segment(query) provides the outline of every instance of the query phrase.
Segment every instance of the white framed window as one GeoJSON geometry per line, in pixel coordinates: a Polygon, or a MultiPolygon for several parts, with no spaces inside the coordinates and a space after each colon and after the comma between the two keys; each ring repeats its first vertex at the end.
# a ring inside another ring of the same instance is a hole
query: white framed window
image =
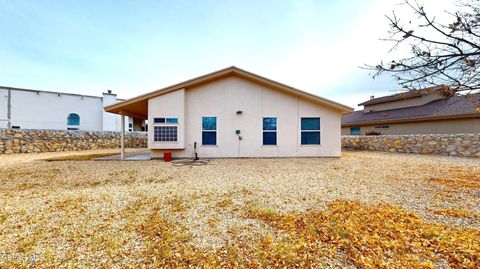
{"type": "Polygon", "coordinates": [[[301,145],[320,145],[320,118],[318,117],[302,117],[301,120],[301,145]]]}
{"type": "Polygon", "coordinates": [[[217,145],[217,118],[215,117],[207,117],[203,116],[202,119],[202,145],[217,145]]]}
{"type": "Polygon", "coordinates": [[[275,117],[263,117],[263,145],[269,145],[273,146],[277,145],[277,118],[275,117]]]}
{"type": "Polygon", "coordinates": [[[178,118],[168,118],[162,117],[164,118],[154,118],[154,122],[153,137],[154,142],[177,142],[178,140],[178,118]]]}

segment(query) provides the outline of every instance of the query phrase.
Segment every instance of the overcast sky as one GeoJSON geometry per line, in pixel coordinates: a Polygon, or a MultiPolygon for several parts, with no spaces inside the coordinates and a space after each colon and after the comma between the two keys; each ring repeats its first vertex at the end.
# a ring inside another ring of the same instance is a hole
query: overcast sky
{"type": "MultiPolygon", "coordinates": [[[[400,9],[398,0],[347,0],[237,1],[159,1],[38,1],[0,0],[0,85],[14,87],[97,95],[109,89],[122,98],[128,98],[197,76],[233,65],[295,87],[354,107],[372,95],[391,94],[400,89],[388,75],[374,80],[369,76],[369,72],[358,68],[366,64],[376,64],[383,59],[391,59],[387,53],[392,45],[378,39],[387,36],[387,21],[384,15],[400,9]]],[[[426,8],[440,14],[450,8],[452,1],[425,0],[426,8]]]]}

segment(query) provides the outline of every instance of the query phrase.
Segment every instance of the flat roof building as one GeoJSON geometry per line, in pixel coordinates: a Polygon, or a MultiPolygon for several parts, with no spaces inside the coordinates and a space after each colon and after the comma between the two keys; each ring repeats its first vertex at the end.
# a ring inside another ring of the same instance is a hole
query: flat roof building
{"type": "MultiPolygon", "coordinates": [[[[17,88],[0,86],[0,128],[27,129],[81,130],[88,131],[120,131],[121,125],[121,116],[106,112],[102,109],[105,106],[114,104],[122,100],[110,91],[103,93],[101,97],[95,96],[59,92],[17,88]]],[[[146,128],[145,121],[132,117],[126,118],[126,124],[129,126],[128,131],[140,131],[146,128]]]]}

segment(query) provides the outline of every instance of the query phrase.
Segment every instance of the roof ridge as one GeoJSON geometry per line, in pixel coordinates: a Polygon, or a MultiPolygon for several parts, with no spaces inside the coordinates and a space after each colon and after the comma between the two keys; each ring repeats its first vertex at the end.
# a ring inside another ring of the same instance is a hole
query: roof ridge
{"type": "Polygon", "coordinates": [[[118,103],[107,106],[104,109],[105,111],[118,114],[122,109],[126,112],[125,107],[147,100],[154,97],[184,88],[191,87],[209,82],[226,76],[233,75],[237,76],[255,83],[270,87],[273,89],[289,94],[304,98],[311,101],[325,106],[341,113],[351,113],[354,109],[348,106],[342,104],[296,88],[284,84],[273,80],[239,68],[234,66],[231,66],[226,68],[187,80],[137,96],[118,103]]]}

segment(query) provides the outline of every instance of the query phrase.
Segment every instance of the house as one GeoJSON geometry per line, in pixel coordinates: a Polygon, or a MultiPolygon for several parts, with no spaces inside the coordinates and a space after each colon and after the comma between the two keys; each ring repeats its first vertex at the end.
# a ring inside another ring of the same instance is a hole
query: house
{"type": "Polygon", "coordinates": [[[451,88],[444,86],[439,86],[397,94],[371,99],[358,105],[365,106],[363,110],[353,112],[342,117],[342,135],[384,135],[407,134],[444,134],[467,133],[480,133],[480,93],[465,95],[458,95],[451,88]]]}
{"type": "Polygon", "coordinates": [[[148,144],[152,158],[161,158],[164,152],[171,152],[174,158],[206,157],[297,157],[340,156],[341,152],[340,134],[341,114],[350,113],[353,109],[349,107],[282,84],[235,67],[224,69],[105,107],[104,111],[148,120],[149,125],[148,136],[148,144]]]}
{"type": "MultiPolygon", "coordinates": [[[[112,113],[108,113],[103,110],[104,106],[112,104],[122,100],[117,98],[111,91],[103,93],[102,97],[77,94],[29,89],[16,88],[0,86],[0,128],[25,129],[44,129],[67,130],[102,131],[120,131],[121,124],[120,123],[121,117],[112,113]]],[[[128,131],[140,131],[145,128],[145,121],[135,118],[130,117],[126,120],[129,127],[128,131]]]]}

